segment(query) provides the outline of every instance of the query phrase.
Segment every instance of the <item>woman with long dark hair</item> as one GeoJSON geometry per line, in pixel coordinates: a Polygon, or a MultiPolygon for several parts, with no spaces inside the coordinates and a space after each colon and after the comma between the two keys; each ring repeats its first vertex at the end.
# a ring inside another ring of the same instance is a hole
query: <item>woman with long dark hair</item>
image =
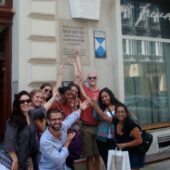
{"type": "Polygon", "coordinates": [[[44,99],[46,102],[51,99],[53,90],[53,88],[51,84],[47,82],[43,83],[40,87],[40,90],[42,90],[44,98],[44,99]]]}
{"type": "MultiPolygon", "coordinates": [[[[30,94],[26,91],[22,91],[15,95],[15,96],[13,104],[13,109],[8,120],[5,133],[5,148],[12,160],[12,170],[27,170],[28,159],[31,158],[31,154],[36,154],[38,146],[37,147],[36,138],[36,129],[32,120],[29,114],[29,111],[31,107],[31,99],[30,94]]],[[[37,168],[36,160],[33,160],[35,157],[32,160],[33,164],[34,168],[34,170],[38,169],[37,168]]]]}
{"type": "Polygon", "coordinates": [[[68,84],[70,85],[67,86],[69,86],[71,90],[73,95],[71,103],[71,105],[73,109],[73,110],[77,110],[80,103],[80,89],[78,85],[76,83],[72,82],[68,84]]]}
{"type": "MultiPolygon", "coordinates": [[[[115,137],[114,133],[115,129],[113,124],[108,122],[101,119],[99,119],[99,123],[97,131],[97,139],[96,139],[99,150],[104,162],[106,167],[107,167],[107,164],[108,150],[116,148],[115,147],[115,137]]],[[[115,109],[116,105],[120,103],[113,93],[109,88],[105,87],[100,91],[98,99],[98,103],[100,108],[103,112],[106,115],[111,118],[115,116],[115,109]]]]}

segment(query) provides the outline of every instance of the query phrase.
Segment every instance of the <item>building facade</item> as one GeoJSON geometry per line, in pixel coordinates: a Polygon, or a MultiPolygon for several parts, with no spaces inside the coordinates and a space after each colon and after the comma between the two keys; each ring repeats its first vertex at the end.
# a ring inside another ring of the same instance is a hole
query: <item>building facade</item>
{"type": "MultiPolygon", "coordinates": [[[[99,77],[99,87],[101,88],[106,86],[112,89],[115,94],[118,98],[126,103],[130,111],[134,113],[138,122],[146,127],[151,126],[151,129],[157,127],[165,127],[169,126],[170,118],[170,86],[169,69],[170,29],[170,9],[168,6],[168,0],[109,0],[88,0],[84,1],[78,0],[13,0],[13,9],[14,13],[12,29],[12,53],[9,62],[12,66],[8,68],[12,75],[8,82],[9,91],[12,90],[10,94],[14,94],[19,90],[25,89],[30,90],[34,88],[38,88],[41,83],[45,81],[55,84],[57,70],[60,63],[66,64],[66,72],[64,77],[64,81],[69,81],[73,80],[73,68],[69,64],[67,59],[73,55],[75,48],[80,48],[81,58],[83,66],[83,71],[85,75],[91,70],[97,72],[99,77]]],[[[153,131],[157,136],[162,135],[169,139],[169,129],[165,128],[160,133],[153,131]]],[[[157,148],[157,153],[159,150],[157,139],[153,147],[157,148]]],[[[4,8],[5,1],[1,1],[1,8],[4,8]]],[[[168,148],[169,142],[166,146],[168,148]]]]}

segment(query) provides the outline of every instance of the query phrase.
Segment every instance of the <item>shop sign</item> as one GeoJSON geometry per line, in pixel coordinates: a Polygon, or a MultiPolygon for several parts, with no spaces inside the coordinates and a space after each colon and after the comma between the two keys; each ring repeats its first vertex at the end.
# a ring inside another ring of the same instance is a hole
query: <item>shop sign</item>
{"type": "MultiPolygon", "coordinates": [[[[138,26],[141,21],[143,21],[143,18],[148,17],[153,18],[153,20],[156,20],[154,21],[161,19],[159,18],[166,19],[169,21],[170,21],[170,13],[166,13],[159,11],[157,11],[149,9],[149,7],[152,5],[148,3],[144,6],[139,7],[141,8],[141,10],[139,14],[139,16],[136,21],[135,24],[135,26],[138,26]]],[[[129,4],[127,5],[121,5],[121,13],[131,13],[131,12],[134,7],[134,6],[129,4]]]]}

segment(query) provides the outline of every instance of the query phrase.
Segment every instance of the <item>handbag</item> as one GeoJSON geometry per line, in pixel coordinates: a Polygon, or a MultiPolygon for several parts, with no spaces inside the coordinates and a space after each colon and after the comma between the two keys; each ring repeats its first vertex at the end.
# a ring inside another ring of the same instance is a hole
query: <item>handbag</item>
{"type": "MultiPolygon", "coordinates": [[[[114,134],[114,125],[106,122],[107,121],[101,121],[98,126],[97,131],[97,137],[101,137],[102,138],[107,139],[109,133],[114,134]]],[[[110,117],[114,118],[114,115],[110,109],[108,107],[108,111],[110,115],[108,116],[112,116],[110,117]]]]}
{"type": "Polygon", "coordinates": [[[141,143],[138,147],[138,151],[142,153],[146,153],[149,149],[153,141],[153,135],[143,130],[141,132],[141,136],[143,141],[142,144],[141,143]]]}
{"type": "Polygon", "coordinates": [[[131,170],[130,164],[128,151],[124,151],[115,149],[116,150],[109,150],[108,154],[107,169],[108,170],[131,170]]]}
{"type": "Polygon", "coordinates": [[[11,170],[12,162],[11,158],[9,157],[7,153],[3,150],[0,150],[0,169],[3,170],[11,170]]]}

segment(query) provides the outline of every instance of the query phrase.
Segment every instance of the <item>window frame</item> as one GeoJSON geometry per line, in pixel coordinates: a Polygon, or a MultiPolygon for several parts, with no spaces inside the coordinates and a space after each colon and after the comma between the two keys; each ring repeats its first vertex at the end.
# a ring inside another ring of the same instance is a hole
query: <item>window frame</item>
{"type": "Polygon", "coordinates": [[[3,0],[6,2],[2,5],[0,5],[0,8],[4,9],[2,8],[7,9],[8,9],[12,8],[13,2],[12,0],[3,0]]]}
{"type": "MultiPolygon", "coordinates": [[[[170,39],[157,38],[147,37],[136,36],[128,35],[122,35],[122,41],[125,40],[136,40],[143,41],[141,40],[146,41],[155,42],[166,43],[170,44],[170,39]]],[[[170,127],[170,121],[166,121],[168,122],[153,123],[145,125],[142,125],[142,128],[145,130],[150,130],[163,128],[170,127]]],[[[123,55],[123,62],[124,60],[124,53],[123,55]]],[[[124,47],[122,45],[122,51],[124,47]]],[[[170,107],[169,105],[168,107],[170,107]]]]}

